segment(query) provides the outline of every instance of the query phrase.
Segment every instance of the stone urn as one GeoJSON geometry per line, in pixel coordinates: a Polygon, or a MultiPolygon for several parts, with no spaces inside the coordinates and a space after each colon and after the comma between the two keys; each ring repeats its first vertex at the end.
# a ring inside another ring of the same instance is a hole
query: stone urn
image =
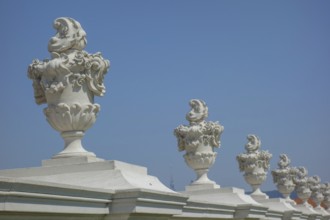
{"type": "Polygon", "coordinates": [[[252,187],[251,197],[263,199],[264,198],[268,198],[267,195],[260,190],[260,186],[266,179],[268,171],[270,165],[270,160],[272,156],[268,151],[261,151],[259,150],[261,143],[260,139],[255,135],[248,135],[247,137],[248,143],[245,145],[246,153],[239,154],[236,158],[239,164],[239,168],[241,172],[244,172],[244,177],[246,182],[252,187]]]}
{"type": "Polygon", "coordinates": [[[185,151],[184,158],[187,165],[195,171],[197,176],[196,180],[190,186],[196,186],[200,189],[204,187],[205,188],[218,188],[214,181],[210,180],[207,175],[210,167],[214,164],[217,154],[214,149],[220,146],[220,137],[224,129],[218,122],[204,121],[208,116],[208,108],[203,100],[194,99],[189,102],[191,108],[190,112],[187,113],[186,118],[189,122],[188,126],[184,125],[180,125],[174,130],[174,134],[177,138],[179,151],[185,151]]]}
{"type": "Polygon", "coordinates": [[[315,203],[316,205],[315,209],[324,209],[321,206],[321,204],[324,199],[323,192],[322,194],[322,189],[321,180],[319,176],[313,176],[309,178],[309,180],[310,188],[312,192],[311,197],[315,203]]]}
{"type": "Polygon", "coordinates": [[[329,182],[322,184],[322,186],[321,187],[324,198],[323,203],[326,207],[326,210],[329,211],[330,211],[330,183],[329,182]]]}
{"type": "Polygon", "coordinates": [[[35,60],[29,65],[28,72],[28,77],[33,80],[34,95],[36,103],[40,105],[45,103],[48,106],[43,110],[47,120],[52,127],[60,133],[65,142],[64,150],[54,156],[53,158],[77,157],[84,156],[95,157],[94,153],[86,151],[81,144],[81,140],[85,133],[85,131],[93,125],[100,109],[100,105],[94,103],[94,96],[103,96],[105,92],[105,87],[103,83],[104,76],[108,70],[110,64],[108,60],[103,59],[100,53],[90,54],[83,50],[87,44],[86,34],[79,22],[71,18],[62,17],[55,20],[53,25],[57,32],[50,40],[48,46],[48,50],[51,54],[51,58],[41,61],[35,60]]]}
{"type": "Polygon", "coordinates": [[[295,187],[294,178],[296,174],[297,169],[289,166],[291,161],[290,160],[286,154],[281,154],[280,156],[280,160],[278,163],[278,169],[272,171],[273,181],[276,185],[278,190],[283,196],[286,201],[295,204],[295,202],[291,199],[290,198],[290,194],[294,191],[295,187]]]}
{"type": "Polygon", "coordinates": [[[296,175],[293,180],[296,186],[295,185],[295,190],[297,194],[298,198],[300,198],[302,201],[302,205],[307,207],[311,207],[308,202],[308,200],[311,196],[312,192],[310,189],[310,181],[308,177],[307,178],[308,173],[307,169],[304,167],[298,167],[296,170],[296,175]]]}

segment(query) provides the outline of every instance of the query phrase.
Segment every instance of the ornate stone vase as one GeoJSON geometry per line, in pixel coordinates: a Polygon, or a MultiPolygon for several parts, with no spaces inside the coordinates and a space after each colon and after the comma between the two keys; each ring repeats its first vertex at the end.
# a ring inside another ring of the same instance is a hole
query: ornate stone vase
{"type": "Polygon", "coordinates": [[[321,187],[324,198],[323,203],[327,208],[327,209],[325,210],[330,211],[330,184],[329,182],[321,185],[323,186],[321,187]]]}
{"type": "Polygon", "coordinates": [[[309,203],[308,205],[308,200],[310,197],[312,193],[312,192],[310,189],[310,182],[308,176],[307,178],[308,173],[307,169],[304,167],[298,167],[296,170],[296,175],[293,180],[296,186],[295,185],[295,190],[297,194],[298,198],[299,198],[303,201],[302,205],[308,207],[310,207],[309,203]]]}
{"type": "Polygon", "coordinates": [[[296,185],[295,184],[293,180],[296,174],[296,168],[293,168],[289,166],[291,161],[290,160],[286,154],[281,154],[280,156],[280,160],[278,163],[278,169],[272,171],[273,181],[276,185],[279,192],[282,194],[286,201],[294,204],[295,202],[294,201],[290,199],[290,195],[294,190],[296,185]]]}
{"type": "Polygon", "coordinates": [[[85,31],[81,27],[80,23],[71,18],[62,18],[54,20],[54,27],[57,32],[55,36],[51,38],[48,45],[48,49],[51,54],[51,59],[42,61],[34,60],[28,69],[28,77],[33,80],[33,84],[35,100],[38,105],[45,103],[49,105],[44,109],[44,113],[50,125],[60,133],[65,143],[64,150],[57,154],[52,158],[59,158],[83,156],[90,156],[95,157],[94,153],[86,151],[81,144],[81,140],[85,133],[85,131],[93,125],[100,109],[100,105],[94,103],[94,96],[103,96],[105,92],[105,87],[103,83],[104,76],[108,70],[110,62],[102,57],[100,53],[90,54],[83,50],[87,43],[85,31]]]}
{"type": "Polygon", "coordinates": [[[312,192],[311,197],[315,203],[316,205],[315,209],[324,209],[321,207],[321,203],[324,199],[323,192],[322,194],[322,189],[321,180],[319,176],[314,176],[309,178],[310,188],[312,192]]]}
{"type": "Polygon", "coordinates": [[[260,189],[260,186],[266,179],[269,167],[270,160],[272,156],[268,151],[259,151],[261,143],[260,139],[255,135],[247,135],[248,143],[245,145],[246,153],[239,154],[236,158],[239,164],[239,168],[241,172],[244,172],[244,177],[246,182],[252,187],[252,191],[251,195],[257,197],[267,197],[266,194],[262,193],[260,189]]]}
{"type": "Polygon", "coordinates": [[[224,129],[218,122],[205,121],[208,115],[208,108],[205,103],[205,102],[201,100],[194,99],[190,101],[191,111],[187,113],[186,118],[190,123],[188,126],[182,125],[178,126],[174,131],[174,135],[177,137],[178,143],[178,147],[179,151],[185,151],[184,158],[186,163],[190,167],[196,172],[197,178],[191,185],[215,185],[215,182],[210,180],[207,175],[210,167],[214,164],[217,154],[214,150],[214,148],[220,147],[220,137],[224,129]]]}

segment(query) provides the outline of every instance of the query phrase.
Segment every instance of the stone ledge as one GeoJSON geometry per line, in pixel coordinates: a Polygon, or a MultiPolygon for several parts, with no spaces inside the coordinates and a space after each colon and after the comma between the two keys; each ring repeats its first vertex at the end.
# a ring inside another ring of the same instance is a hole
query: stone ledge
{"type": "Polygon", "coordinates": [[[70,165],[77,164],[81,164],[95,162],[101,162],[106,160],[99,158],[91,156],[82,156],[80,157],[62,158],[51,159],[42,161],[42,167],[59,166],[70,165]]]}

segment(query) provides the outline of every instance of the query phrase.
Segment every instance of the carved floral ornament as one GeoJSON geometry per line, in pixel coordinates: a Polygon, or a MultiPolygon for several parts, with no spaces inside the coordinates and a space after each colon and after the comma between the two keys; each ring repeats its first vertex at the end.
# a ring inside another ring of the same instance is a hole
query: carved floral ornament
{"type": "Polygon", "coordinates": [[[50,94],[61,93],[68,84],[74,84],[74,89],[79,89],[85,81],[90,92],[94,95],[103,96],[105,92],[105,87],[103,83],[104,75],[109,70],[110,62],[102,58],[101,53],[90,54],[83,50],[87,44],[86,34],[79,23],[71,18],[57,18],[54,23],[54,27],[57,31],[56,35],[49,40],[48,49],[51,54],[51,60],[46,59],[42,61],[34,60],[28,69],[28,77],[33,80],[33,84],[36,104],[40,104],[47,103],[47,95],[50,94]]]}
{"type": "Polygon", "coordinates": [[[174,131],[175,136],[177,137],[178,143],[178,147],[179,151],[187,150],[185,151],[190,152],[195,151],[197,147],[201,145],[201,144],[213,147],[220,147],[220,136],[224,128],[218,122],[214,122],[210,121],[206,122],[205,120],[208,116],[208,108],[205,103],[205,102],[201,100],[194,99],[189,102],[191,109],[186,115],[186,118],[190,124],[189,126],[181,125],[177,127],[174,131]]]}
{"type": "Polygon", "coordinates": [[[281,154],[280,157],[278,164],[279,169],[274,170],[272,171],[273,179],[274,183],[279,184],[285,184],[289,181],[293,181],[294,177],[295,177],[297,172],[297,168],[289,166],[291,162],[287,155],[285,154],[281,154]]]}
{"type": "Polygon", "coordinates": [[[247,136],[248,143],[245,145],[246,153],[239,154],[237,157],[237,161],[239,162],[239,168],[241,172],[246,171],[251,171],[255,169],[253,168],[261,168],[266,171],[269,169],[270,160],[272,156],[268,151],[260,151],[259,149],[261,144],[261,140],[255,135],[251,134],[247,136]]]}

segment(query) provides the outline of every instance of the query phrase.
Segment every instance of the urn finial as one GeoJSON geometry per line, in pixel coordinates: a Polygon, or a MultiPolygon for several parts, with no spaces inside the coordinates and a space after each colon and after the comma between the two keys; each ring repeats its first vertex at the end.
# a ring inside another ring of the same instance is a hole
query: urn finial
{"type": "Polygon", "coordinates": [[[245,144],[245,148],[248,154],[249,153],[254,153],[258,151],[260,147],[261,143],[261,141],[256,135],[250,134],[247,137],[248,142],[249,143],[245,144]]]}
{"type": "Polygon", "coordinates": [[[260,139],[255,135],[251,134],[247,136],[248,143],[245,145],[246,153],[239,154],[236,158],[239,164],[239,168],[241,172],[244,172],[244,177],[247,183],[251,185],[253,191],[252,192],[251,196],[256,199],[261,199],[268,198],[265,193],[261,192],[260,186],[266,179],[270,163],[270,160],[272,156],[268,151],[261,151],[259,150],[261,143],[260,139]]]}
{"type": "Polygon", "coordinates": [[[285,154],[281,154],[280,157],[280,161],[279,159],[278,166],[279,168],[272,171],[273,181],[276,185],[278,190],[283,196],[287,202],[294,204],[295,203],[294,201],[290,199],[290,194],[294,191],[295,187],[294,178],[296,175],[296,168],[291,167],[289,166],[291,161],[290,161],[289,157],[285,154]]]}
{"type": "Polygon", "coordinates": [[[94,96],[103,96],[105,92],[105,87],[103,83],[104,77],[108,70],[110,62],[102,57],[101,53],[90,54],[83,50],[87,44],[86,34],[79,22],[71,18],[63,17],[56,19],[53,25],[57,32],[49,41],[48,45],[48,49],[51,54],[51,59],[46,59],[42,61],[34,60],[28,69],[28,76],[33,82],[35,100],[37,104],[47,104],[48,106],[44,109],[44,113],[50,125],[56,130],[60,132],[65,144],[64,150],[53,157],[54,158],[79,157],[84,156],[95,157],[94,153],[86,151],[81,144],[81,140],[84,135],[85,131],[93,125],[100,109],[100,105],[94,103],[94,96]]]}
{"type": "Polygon", "coordinates": [[[51,38],[48,44],[48,51],[51,53],[61,53],[66,52],[71,49],[82,51],[85,47],[87,43],[86,37],[86,33],[81,26],[79,22],[71,18],[66,17],[62,17],[56,19],[53,24],[54,30],[55,28],[57,32],[55,36],[51,38]]]}
{"type": "Polygon", "coordinates": [[[310,182],[308,176],[308,172],[306,168],[304,167],[297,167],[295,173],[296,171],[296,174],[293,180],[294,180],[295,186],[295,190],[297,194],[298,198],[300,198],[303,202],[302,206],[310,207],[309,203],[308,205],[308,200],[310,197],[312,193],[312,192],[310,189],[310,182]]]}
{"type": "Polygon", "coordinates": [[[321,204],[321,203],[324,199],[324,197],[322,191],[322,186],[320,177],[316,175],[313,176],[309,178],[310,188],[312,192],[311,197],[314,201],[316,204],[316,209],[322,209],[321,204]]]}
{"type": "Polygon", "coordinates": [[[191,108],[191,110],[186,114],[186,118],[188,122],[189,120],[190,125],[200,124],[202,122],[208,117],[208,108],[206,104],[203,100],[193,99],[191,100],[190,100],[189,104],[191,108]]]}
{"type": "Polygon", "coordinates": [[[324,198],[323,203],[326,207],[328,212],[329,210],[330,212],[330,182],[326,182],[328,183],[324,183],[322,186],[322,191],[324,198]]]}
{"type": "Polygon", "coordinates": [[[208,107],[204,101],[196,99],[192,99],[189,103],[191,110],[186,114],[186,118],[189,122],[189,126],[181,125],[174,130],[174,134],[177,138],[179,151],[186,151],[184,157],[188,166],[195,170],[197,178],[191,185],[186,188],[188,190],[192,190],[208,188],[220,188],[216,184],[207,177],[208,169],[214,164],[217,154],[213,149],[220,146],[220,137],[224,129],[224,127],[217,122],[205,121],[208,115],[208,107]]]}

